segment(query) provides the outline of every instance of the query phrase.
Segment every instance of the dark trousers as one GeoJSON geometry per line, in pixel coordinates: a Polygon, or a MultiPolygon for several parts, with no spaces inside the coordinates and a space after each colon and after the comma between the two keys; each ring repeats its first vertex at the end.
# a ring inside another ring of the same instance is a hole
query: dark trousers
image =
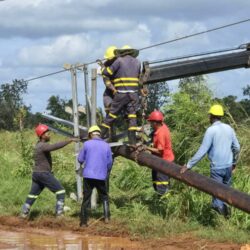
{"type": "Polygon", "coordinates": [[[100,180],[87,178],[83,178],[83,189],[84,187],[83,194],[84,196],[81,208],[80,221],[80,226],[85,225],[87,225],[88,217],[88,211],[90,207],[91,196],[92,192],[93,189],[96,188],[100,198],[101,199],[103,203],[104,213],[104,217],[108,219],[110,218],[108,195],[107,187],[108,181],[104,180],[100,180]]]}
{"type": "Polygon", "coordinates": [[[139,102],[139,97],[137,92],[135,93],[119,93],[115,94],[113,101],[112,101],[109,114],[106,117],[103,123],[109,126],[110,127],[111,125],[117,117],[117,115],[122,111],[120,110],[125,109],[129,119],[129,128],[136,128],[137,126],[137,122],[136,113],[138,108],[139,102]]]}
{"type": "Polygon", "coordinates": [[[54,176],[52,173],[48,172],[33,172],[32,177],[32,182],[31,189],[28,196],[27,195],[26,203],[30,205],[31,206],[32,205],[43,190],[46,187],[51,191],[56,194],[57,198],[57,200],[61,200],[64,201],[65,195],[65,191],[63,187],[60,183],[54,176]]]}
{"type": "Polygon", "coordinates": [[[84,178],[83,181],[83,190],[83,204],[86,208],[90,207],[91,195],[94,188],[96,188],[99,196],[102,201],[108,200],[107,183],[105,180],[101,180],[86,178],[84,178]]]}
{"type": "MultiPolygon", "coordinates": [[[[226,185],[230,186],[231,184],[232,168],[230,166],[229,168],[219,169],[211,169],[210,175],[211,179],[212,179],[220,183],[222,183],[226,185]]],[[[227,205],[223,201],[215,197],[213,197],[212,202],[212,207],[215,208],[223,209],[225,205],[226,207],[227,205]]]]}
{"type": "Polygon", "coordinates": [[[152,180],[154,189],[159,195],[163,195],[169,190],[170,184],[170,180],[169,176],[161,173],[154,170],[152,170],[152,180]]]}

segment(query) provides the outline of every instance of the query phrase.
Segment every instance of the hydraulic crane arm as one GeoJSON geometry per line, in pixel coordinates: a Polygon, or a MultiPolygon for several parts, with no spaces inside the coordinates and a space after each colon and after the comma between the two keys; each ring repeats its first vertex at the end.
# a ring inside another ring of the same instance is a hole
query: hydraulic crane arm
{"type": "Polygon", "coordinates": [[[170,80],[204,74],[240,68],[245,68],[250,67],[250,43],[247,45],[245,50],[238,52],[224,54],[213,56],[204,56],[197,59],[185,60],[178,61],[173,63],[162,64],[154,66],[150,66],[150,63],[144,62],[144,72],[147,72],[148,76],[144,81],[144,84],[148,84],[170,80]]]}

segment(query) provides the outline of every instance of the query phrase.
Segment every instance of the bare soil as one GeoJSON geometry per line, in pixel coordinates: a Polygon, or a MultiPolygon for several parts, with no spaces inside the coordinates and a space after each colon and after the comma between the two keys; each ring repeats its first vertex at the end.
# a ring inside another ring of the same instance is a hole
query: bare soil
{"type": "MultiPolygon", "coordinates": [[[[133,237],[120,225],[113,220],[109,224],[105,224],[101,221],[95,221],[85,228],[80,228],[76,221],[65,218],[43,217],[39,219],[31,220],[24,220],[17,217],[9,216],[0,216],[0,231],[9,232],[20,232],[31,233],[39,235],[51,235],[56,232],[56,236],[60,237],[60,234],[70,233],[72,235],[76,235],[79,237],[98,238],[95,236],[102,237],[109,237],[111,242],[116,242],[116,247],[111,249],[165,249],[169,250],[190,249],[221,250],[250,250],[250,246],[248,245],[243,246],[239,244],[231,243],[218,243],[194,237],[191,233],[173,236],[169,236],[168,238],[152,239],[147,239],[145,240],[137,237],[133,237]]],[[[2,242],[0,241],[0,249],[11,249],[8,243],[2,242]]]]}

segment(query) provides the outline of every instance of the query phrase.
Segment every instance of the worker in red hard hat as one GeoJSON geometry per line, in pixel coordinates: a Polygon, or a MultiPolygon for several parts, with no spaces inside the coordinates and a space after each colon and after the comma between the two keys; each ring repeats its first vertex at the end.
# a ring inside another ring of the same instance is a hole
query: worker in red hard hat
{"type": "MultiPolygon", "coordinates": [[[[164,124],[164,119],[163,115],[160,111],[156,110],[149,115],[149,116],[147,120],[150,122],[151,126],[153,129],[153,147],[147,147],[148,150],[152,152],[152,154],[153,154],[162,158],[165,160],[170,161],[174,161],[174,154],[172,149],[171,138],[169,129],[165,123],[164,124]]],[[[156,192],[161,196],[168,193],[170,185],[170,180],[169,176],[161,173],[154,170],[152,170],[152,176],[153,186],[156,192]]]]}
{"type": "Polygon", "coordinates": [[[50,134],[48,125],[40,124],[35,128],[35,132],[39,139],[35,147],[34,154],[34,164],[32,176],[32,183],[30,191],[26,199],[25,203],[22,207],[22,210],[20,216],[22,218],[28,217],[31,207],[45,187],[46,187],[51,191],[56,194],[56,206],[55,211],[57,217],[63,214],[64,203],[65,195],[65,190],[58,180],[54,176],[52,172],[52,160],[50,152],[62,148],[70,143],[80,141],[76,138],[71,138],[67,140],[55,143],[56,144],[49,144],[50,138],[50,134]]]}

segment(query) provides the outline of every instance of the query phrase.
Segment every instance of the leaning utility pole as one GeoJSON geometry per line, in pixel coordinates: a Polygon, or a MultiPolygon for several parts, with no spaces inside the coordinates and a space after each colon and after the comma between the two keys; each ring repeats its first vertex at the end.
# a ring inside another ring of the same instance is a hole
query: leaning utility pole
{"type": "Polygon", "coordinates": [[[170,162],[158,157],[145,152],[138,153],[133,149],[129,147],[125,146],[121,146],[114,148],[115,155],[120,155],[124,157],[135,161],[142,166],[146,166],[154,170],[170,176],[186,184],[211,195],[224,201],[231,205],[244,211],[250,214],[250,195],[247,194],[234,189],[224,184],[215,181],[208,177],[202,175],[190,170],[182,174],[180,173],[181,167],[173,162],[170,162]]]}

